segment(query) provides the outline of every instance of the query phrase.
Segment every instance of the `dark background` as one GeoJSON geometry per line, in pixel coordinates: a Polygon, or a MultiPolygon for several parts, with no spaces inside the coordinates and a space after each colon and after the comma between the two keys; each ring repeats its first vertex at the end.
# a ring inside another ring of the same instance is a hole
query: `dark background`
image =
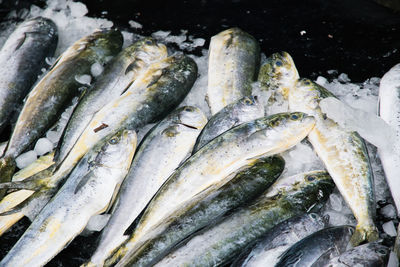
{"type": "MultiPolygon", "coordinates": [[[[232,0],[228,1],[216,0],[182,1],[174,0],[83,0],[89,10],[89,16],[105,17],[113,21],[115,25],[146,35],[159,30],[172,31],[172,34],[180,35],[180,30],[188,30],[188,34],[206,39],[204,48],[208,48],[210,37],[225,29],[235,26],[239,27],[253,35],[260,42],[263,52],[267,55],[284,50],[292,55],[301,76],[315,78],[319,75],[329,77],[326,70],[337,69],[339,73],[344,72],[355,82],[361,82],[371,77],[380,77],[394,65],[400,62],[400,15],[387,8],[381,6],[370,0],[290,0],[252,1],[232,0]],[[128,20],[135,20],[144,26],[141,30],[134,30],[129,28],[128,20]],[[299,33],[306,30],[304,36],[299,33]]],[[[97,235],[93,235],[89,238],[77,237],[69,247],[57,256],[48,266],[77,266],[90,256],[97,235]]],[[[10,231],[0,238],[0,259],[4,256],[30,222],[25,219],[15,225],[10,231]]],[[[2,22],[9,11],[28,7],[33,3],[43,8],[45,1],[27,1],[3,0],[0,6],[0,17],[2,22]]]]}

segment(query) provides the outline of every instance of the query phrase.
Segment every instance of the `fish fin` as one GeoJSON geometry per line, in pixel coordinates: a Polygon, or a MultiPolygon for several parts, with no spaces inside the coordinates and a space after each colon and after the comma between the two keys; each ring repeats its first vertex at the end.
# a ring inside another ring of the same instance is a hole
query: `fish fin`
{"type": "Polygon", "coordinates": [[[19,39],[14,51],[16,51],[22,46],[25,41],[27,36],[25,32],[22,37],[19,39]]]}
{"type": "Polygon", "coordinates": [[[136,58],[135,59],[132,63],[128,65],[125,71],[125,75],[131,71],[134,71],[140,67],[138,64],[138,60],[141,60],[136,58]]]}
{"type": "Polygon", "coordinates": [[[149,202],[146,206],[140,213],[127,229],[125,231],[123,235],[125,236],[129,236],[132,235],[135,229],[148,206],[151,201],[149,201],[149,202]]]}
{"type": "MultiPolygon", "coordinates": [[[[296,266],[296,263],[300,261],[302,256],[303,256],[303,252],[300,250],[293,253],[287,253],[290,251],[286,251],[286,253],[283,253],[285,254],[281,256],[281,260],[278,262],[282,264],[283,262],[284,264],[284,266],[296,266]]],[[[275,265],[280,265],[278,264],[277,264],[275,265]]]]}
{"type": "Polygon", "coordinates": [[[74,194],[77,194],[88,182],[91,177],[90,172],[88,173],[81,178],[74,191],[74,194]]]}
{"type": "Polygon", "coordinates": [[[4,216],[11,215],[16,213],[23,212],[24,209],[30,204],[32,200],[36,198],[38,194],[36,192],[20,203],[14,207],[7,211],[3,212],[0,213],[0,216],[4,216]]]}
{"type": "Polygon", "coordinates": [[[130,87],[133,83],[135,81],[131,81],[126,87],[125,89],[121,91],[120,95],[123,95],[130,87]]]}
{"type": "Polygon", "coordinates": [[[379,236],[378,231],[375,226],[371,225],[363,226],[357,225],[355,231],[350,240],[350,244],[354,247],[362,243],[367,242],[365,241],[371,242],[375,241],[379,239],[379,236]]]}
{"type": "Polygon", "coordinates": [[[54,62],[49,68],[48,71],[51,71],[53,68],[54,70],[54,68],[58,63],[61,59],[63,55],[62,53],[54,62]]]}
{"type": "MultiPolygon", "coordinates": [[[[0,179],[0,183],[5,182],[10,182],[15,171],[16,165],[14,158],[10,157],[5,157],[0,159],[0,175],[1,173],[0,179]]],[[[1,190],[0,191],[0,200],[3,198],[6,193],[6,190],[1,190]]]]}

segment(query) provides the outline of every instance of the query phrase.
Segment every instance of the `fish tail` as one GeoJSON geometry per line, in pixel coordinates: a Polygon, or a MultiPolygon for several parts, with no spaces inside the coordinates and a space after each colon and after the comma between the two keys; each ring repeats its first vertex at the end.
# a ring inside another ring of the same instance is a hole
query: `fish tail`
{"type": "MultiPolygon", "coordinates": [[[[10,182],[14,173],[16,166],[16,165],[15,161],[13,157],[4,157],[0,159],[0,183],[10,182]]],[[[5,195],[7,190],[5,189],[0,189],[0,201],[5,195]]]]}
{"type": "Polygon", "coordinates": [[[366,241],[371,242],[375,241],[379,239],[379,234],[377,229],[374,225],[370,225],[364,226],[357,225],[355,231],[350,240],[350,244],[354,247],[366,241]]]}

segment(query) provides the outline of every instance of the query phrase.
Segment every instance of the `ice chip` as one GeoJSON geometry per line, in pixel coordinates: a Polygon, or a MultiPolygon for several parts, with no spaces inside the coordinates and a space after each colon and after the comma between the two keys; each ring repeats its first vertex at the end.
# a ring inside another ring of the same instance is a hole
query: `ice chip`
{"type": "Polygon", "coordinates": [[[396,218],[396,207],[395,209],[394,205],[390,204],[385,206],[380,210],[380,212],[384,217],[388,219],[392,219],[396,218]]]}
{"type": "Polygon", "coordinates": [[[35,151],[31,150],[31,151],[26,152],[22,154],[15,159],[17,167],[20,169],[22,169],[26,167],[32,163],[37,159],[37,155],[35,151]]]}
{"type": "Polygon", "coordinates": [[[53,150],[53,144],[49,139],[45,138],[40,138],[36,143],[34,149],[35,153],[40,156],[45,154],[53,150]]]}
{"type": "Polygon", "coordinates": [[[342,202],[342,198],[339,195],[335,194],[331,194],[329,198],[330,206],[331,204],[332,209],[339,212],[341,211],[343,206],[342,202]]]}
{"type": "Polygon", "coordinates": [[[86,226],[86,229],[90,231],[101,231],[105,226],[109,220],[111,214],[103,214],[101,215],[96,215],[91,217],[88,222],[86,226]]]}
{"type": "Polygon", "coordinates": [[[162,30],[155,32],[151,34],[152,36],[153,37],[157,39],[163,39],[167,37],[171,32],[172,31],[160,31],[162,30]]]}
{"type": "Polygon", "coordinates": [[[139,23],[135,21],[131,20],[128,21],[128,22],[131,28],[137,29],[141,29],[143,26],[139,23]]]}
{"type": "Polygon", "coordinates": [[[68,1],[68,6],[71,12],[71,16],[74,17],[81,17],[85,16],[88,12],[86,5],[80,2],[76,2],[68,1]]]}
{"type": "Polygon", "coordinates": [[[382,223],[382,227],[385,233],[392,237],[395,237],[397,234],[393,221],[389,221],[387,222],[383,224],[382,223]]]}
{"type": "Polygon", "coordinates": [[[323,86],[328,82],[326,78],[322,76],[318,76],[316,81],[315,82],[320,85],[323,86]]]}
{"type": "Polygon", "coordinates": [[[201,38],[197,38],[193,40],[193,46],[196,47],[203,46],[205,43],[205,39],[201,38]]]}
{"type": "Polygon", "coordinates": [[[56,143],[58,142],[60,137],[60,133],[55,131],[48,131],[46,134],[46,138],[52,142],[52,143],[56,143]]]}
{"type": "Polygon", "coordinates": [[[399,265],[399,261],[395,252],[391,251],[390,253],[389,260],[387,266],[388,267],[398,267],[399,265]]]}
{"type": "Polygon", "coordinates": [[[76,74],[75,79],[78,83],[86,85],[90,85],[91,80],[91,76],[87,74],[83,74],[85,75],[77,75],[76,74]]]}
{"type": "Polygon", "coordinates": [[[96,77],[100,75],[103,71],[104,68],[103,67],[101,64],[96,62],[97,63],[94,63],[91,67],[91,72],[92,76],[96,77]]]}
{"type": "Polygon", "coordinates": [[[343,83],[347,83],[351,81],[347,74],[343,73],[341,73],[338,77],[338,81],[343,83]]]}

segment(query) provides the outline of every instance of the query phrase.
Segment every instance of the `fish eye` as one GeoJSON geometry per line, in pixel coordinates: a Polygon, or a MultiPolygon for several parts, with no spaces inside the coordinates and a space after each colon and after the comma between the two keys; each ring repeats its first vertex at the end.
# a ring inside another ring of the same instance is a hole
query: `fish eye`
{"type": "Polygon", "coordinates": [[[297,114],[293,114],[289,117],[293,120],[295,120],[299,119],[299,116],[297,114]]]}
{"type": "Polygon", "coordinates": [[[150,40],[146,40],[145,43],[147,45],[151,45],[154,43],[150,40]]]}
{"type": "Polygon", "coordinates": [[[278,66],[282,66],[283,65],[282,61],[276,61],[276,63],[274,63],[278,66]]]}
{"type": "Polygon", "coordinates": [[[271,120],[271,125],[277,127],[275,126],[279,126],[280,122],[279,120],[273,120],[272,122],[271,120]]]}
{"type": "Polygon", "coordinates": [[[117,136],[115,136],[109,140],[109,143],[113,145],[113,144],[117,144],[120,140],[117,136]]]}
{"type": "Polygon", "coordinates": [[[354,229],[350,227],[349,229],[349,233],[352,234],[354,233],[354,229]]]}
{"type": "Polygon", "coordinates": [[[305,85],[309,85],[312,84],[308,81],[305,81],[304,83],[305,85]]]}
{"type": "Polygon", "coordinates": [[[312,213],[308,215],[310,216],[310,217],[315,220],[317,219],[317,215],[314,213],[312,213]]]}
{"type": "Polygon", "coordinates": [[[247,98],[245,98],[244,101],[245,104],[248,105],[252,105],[253,103],[253,101],[251,99],[247,98]]]}
{"type": "Polygon", "coordinates": [[[194,111],[193,108],[189,107],[185,107],[184,110],[184,111],[189,112],[193,112],[194,111]]]}
{"type": "Polygon", "coordinates": [[[307,181],[311,182],[317,179],[316,178],[316,177],[312,175],[311,176],[307,176],[307,181]]]}

